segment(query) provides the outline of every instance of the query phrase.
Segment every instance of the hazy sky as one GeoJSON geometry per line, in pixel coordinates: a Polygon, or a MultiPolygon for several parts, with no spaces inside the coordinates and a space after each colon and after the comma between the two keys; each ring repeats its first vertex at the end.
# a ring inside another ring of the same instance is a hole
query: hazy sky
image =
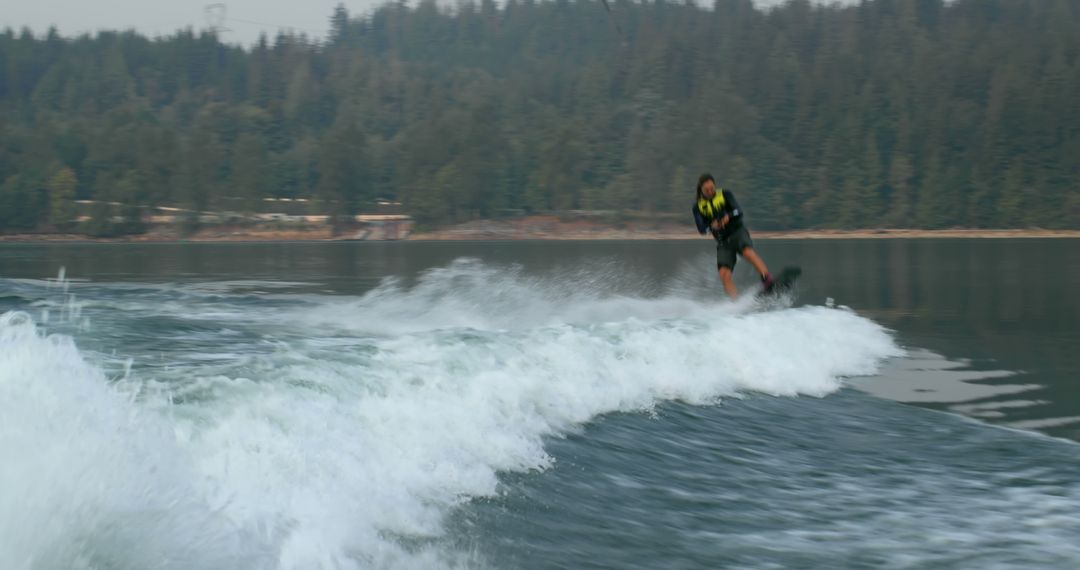
{"type": "MultiPolygon", "coordinates": [[[[133,28],[149,36],[170,34],[181,28],[205,29],[209,27],[207,9],[215,0],[0,0],[0,28],[20,29],[26,25],[38,35],[54,24],[65,37],[105,29],[120,30],[133,28]]],[[[290,29],[320,38],[326,33],[333,8],[342,2],[353,16],[367,13],[382,0],[226,0],[223,25],[229,29],[221,35],[224,41],[250,44],[264,31],[272,38],[279,30],[290,29]]],[[[755,0],[760,5],[778,4],[784,0],[755,0]]],[[[699,2],[706,6],[712,2],[699,2]]]]}

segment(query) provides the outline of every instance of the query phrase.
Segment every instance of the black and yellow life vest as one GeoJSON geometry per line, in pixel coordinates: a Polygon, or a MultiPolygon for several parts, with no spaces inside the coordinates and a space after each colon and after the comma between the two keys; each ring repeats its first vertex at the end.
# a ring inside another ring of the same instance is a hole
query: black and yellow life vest
{"type": "Polygon", "coordinates": [[[712,199],[708,200],[704,198],[699,198],[697,205],[698,210],[705,219],[709,220],[722,217],[724,210],[725,201],[721,189],[717,189],[716,193],[712,199]]]}

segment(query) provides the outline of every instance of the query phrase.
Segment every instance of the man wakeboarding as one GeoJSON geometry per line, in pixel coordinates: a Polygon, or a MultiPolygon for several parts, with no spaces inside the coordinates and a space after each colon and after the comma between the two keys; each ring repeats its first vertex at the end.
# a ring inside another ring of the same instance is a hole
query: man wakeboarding
{"type": "Polygon", "coordinates": [[[704,173],[699,178],[697,185],[697,200],[692,210],[697,228],[701,235],[710,232],[717,244],[717,266],[720,279],[728,296],[735,299],[738,292],[732,278],[732,273],[737,260],[737,254],[748,260],[761,277],[762,293],[771,293],[776,283],[771,276],[765,263],[753,248],[753,244],[748,230],[743,221],[743,213],[731,191],[717,188],[712,174],[704,173]]]}

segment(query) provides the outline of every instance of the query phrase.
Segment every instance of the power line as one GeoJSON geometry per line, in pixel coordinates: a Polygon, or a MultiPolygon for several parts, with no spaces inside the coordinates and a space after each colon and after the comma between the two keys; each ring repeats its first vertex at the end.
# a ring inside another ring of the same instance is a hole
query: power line
{"type": "Polygon", "coordinates": [[[280,29],[286,29],[303,31],[313,33],[325,33],[326,29],[318,30],[309,28],[305,28],[293,25],[288,25],[274,24],[235,18],[228,18],[230,21],[255,25],[266,27],[274,27],[280,29]]]}
{"type": "Polygon", "coordinates": [[[292,30],[306,32],[313,34],[323,34],[327,32],[326,28],[318,30],[291,25],[278,24],[232,17],[227,16],[227,5],[223,2],[204,5],[204,12],[209,29],[216,33],[231,31],[236,31],[224,26],[225,21],[258,26],[265,28],[275,28],[279,30],[292,30]]]}

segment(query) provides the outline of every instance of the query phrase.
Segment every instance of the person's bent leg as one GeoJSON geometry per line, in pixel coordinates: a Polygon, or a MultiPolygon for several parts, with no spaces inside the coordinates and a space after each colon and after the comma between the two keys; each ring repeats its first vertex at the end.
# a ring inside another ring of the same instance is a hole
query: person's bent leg
{"type": "Polygon", "coordinates": [[[737,289],[733,281],[731,267],[723,266],[718,269],[719,275],[726,293],[727,293],[729,297],[733,299],[737,298],[737,289]]]}
{"type": "Polygon", "coordinates": [[[762,278],[769,276],[769,272],[765,263],[752,247],[747,247],[742,250],[742,256],[751,263],[762,278]]]}

